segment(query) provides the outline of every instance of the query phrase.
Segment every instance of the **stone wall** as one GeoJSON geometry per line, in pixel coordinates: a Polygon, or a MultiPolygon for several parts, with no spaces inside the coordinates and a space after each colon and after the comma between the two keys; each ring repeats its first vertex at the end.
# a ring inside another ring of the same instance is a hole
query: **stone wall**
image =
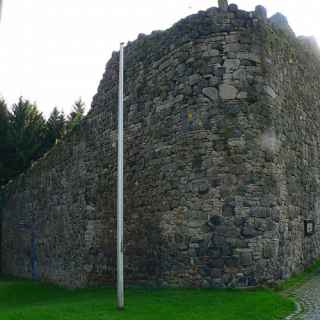
{"type": "MultiPolygon", "coordinates": [[[[299,42],[289,28],[277,25],[277,19],[268,22],[264,8],[258,7],[252,14],[220,0],[220,8],[212,8],[182,20],[166,31],[141,36],[125,47],[125,137],[125,267],[127,283],[167,286],[248,286],[284,278],[303,267],[319,255],[318,243],[319,233],[309,237],[304,237],[304,219],[312,217],[319,225],[318,202],[318,142],[319,61],[318,56],[299,42]]],[[[88,115],[78,128],[23,175],[2,190],[2,271],[17,276],[38,278],[72,287],[113,283],[115,279],[116,126],[118,71],[118,53],[114,53],[108,64],[88,115]]]]}
{"type": "Polygon", "coordinates": [[[269,124],[268,133],[271,150],[266,154],[265,173],[273,177],[271,183],[273,200],[266,203],[276,209],[280,214],[272,218],[275,226],[272,232],[264,235],[265,239],[272,240],[275,252],[269,265],[274,274],[279,270],[279,277],[286,277],[310,263],[320,255],[320,234],[319,230],[320,216],[319,158],[320,134],[319,127],[320,89],[320,54],[313,39],[297,38],[293,37],[291,33],[283,32],[266,28],[265,33],[264,50],[266,91],[268,96],[266,100],[269,124]],[[315,234],[305,237],[304,220],[312,220],[315,224],[315,234]]]}

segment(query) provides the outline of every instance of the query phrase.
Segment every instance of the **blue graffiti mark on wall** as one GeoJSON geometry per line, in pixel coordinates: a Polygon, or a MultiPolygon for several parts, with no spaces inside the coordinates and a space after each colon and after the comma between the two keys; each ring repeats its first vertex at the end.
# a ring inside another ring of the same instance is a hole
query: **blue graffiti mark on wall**
{"type": "Polygon", "coordinates": [[[36,236],[34,228],[34,223],[33,223],[30,225],[29,225],[25,223],[20,223],[18,226],[19,229],[23,230],[27,230],[31,231],[31,270],[32,280],[37,280],[38,278],[37,267],[37,263],[36,236]]]}

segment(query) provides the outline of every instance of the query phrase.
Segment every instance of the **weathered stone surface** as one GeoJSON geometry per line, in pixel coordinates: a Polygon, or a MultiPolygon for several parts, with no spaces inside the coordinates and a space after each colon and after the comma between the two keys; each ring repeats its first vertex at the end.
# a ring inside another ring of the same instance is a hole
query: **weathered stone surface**
{"type": "Polygon", "coordinates": [[[236,4],[230,4],[228,8],[229,11],[232,12],[237,12],[238,10],[238,5],[236,4]]]}
{"type": "Polygon", "coordinates": [[[212,216],[209,220],[208,225],[209,223],[209,226],[213,227],[221,225],[223,223],[223,219],[222,217],[218,215],[216,215],[212,216]]]}
{"type": "Polygon", "coordinates": [[[237,95],[238,100],[239,99],[242,100],[243,99],[247,99],[248,95],[248,93],[243,91],[241,92],[237,95]]]}
{"type": "Polygon", "coordinates": [[[223,215],[223,216],[230,217],[228,216],[233,216],[235,213],[235,204],[233,200],[231,200],[227,199],[224,204],[222,209],[223,215]]]}
{"type": "Polygon", "coordinates": [[[240,60],[238,59],[226,59],[224,63],[224,67],[226,68],[226,72],[228,73],[232,72],[236,70],[238,70],[238,69],[240,65],[240,60]]]}
{"type": "MultiPolygon", "coordinates": [[[[168,286],[248,286],[283,279],[319,257],[320,173],[319,157],[320,135],[319,131],[320,69],[319,58],[312,49],[262,19],[257,19],[257,13],[247,13],[220,1],[220,9],[213,8],[182,20],[166,31],[141,36],[125,48],[126,73],[125,118],[125,278],[128,284],[168,286]],[[304,233],[304,219],[313,219],[316,225],[316,233],[307,237],[304,233]]],[[[24,174],[1,190],[1,264],[4,273],[30,278],[33,273],[42,279],[72,287],[114,283],[116,259],[115,229],[117,111],[118,53],[114,53],[109,61],[88,115],[76,129],[24,174]]]]}
{"type": "Polygon", "coordinates": [[[231,100],[235,99],[238,93],[238,91],[234,86],[226,84],[223,84],[219,86],[219,92],[221,99],[226,100],[231,100]]]}
{"type": "Polygon", "coordinates": [[[205,88],[202,90],[203,94],[212,100],[215,101],[218,99],[218,90],[216,88],[212,87],[207,87],[209,88],[205,88]]]}
{"type": "Polygon", "coordinates": [[[276,98],[277,95],[276,94],[273,89],[269,86],[265,86],[264,89],[265,92],[272,98],[276,98]]]}
{"type": "Polygon", "coordinates": [[[249,224],[245,224],[242,229],[242,234],[244,237],[251,238],[256,236],[257,235],[257,231],[254,225],[249,224]]]}
{"type": "Polygon", "coordinates": [[[261,5],[257,5],[259,6],[256,6],[255,11],[256,16],[264,21],[267,21],[267,12],[266,8],[261,5]]]}
{"type": "Polygon", "coordinates": [[[265,259],[269,259],[273,257],[275,249],[274,251],[274,249],[273,244],[268,243],[266,244],[265,245],[263,249],[263,256],[265,259]]]}
{"type": "Polygon", "coordinates": [[[252,252],[250,249],[238,249],[237,252],[239,254],[240,258],[240,264],[245,267],[252,265],[253,261],[252,252]]]}
{"type": "Polygon", "coordinates": [[[269,19],[270,21],[275,27],[280,29],[286,33],[291,36],[293,36],[295,35],[293,31],[288,22],[287,18],[282,14],[278,12],[278,13],[275,14],[269,19]]]}
{"type": "Polygon", "coordinates": [[[204,56],[207,57],[216,57],[220,56],[220,51],[215,49],[208,49],[205,53],[204,51],[204,56]]]}
{"type": "Polygon", "coordinates": [[[223,11],[227,11],[228,9],[228,0],[218,0],[218,4],[219,8],[223,11]]]}

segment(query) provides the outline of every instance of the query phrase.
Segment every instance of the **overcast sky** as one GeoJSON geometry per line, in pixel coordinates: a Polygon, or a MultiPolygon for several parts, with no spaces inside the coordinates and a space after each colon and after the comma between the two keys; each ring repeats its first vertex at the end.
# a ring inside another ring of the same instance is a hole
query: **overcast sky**
{"type": "MultiPolygon", "coordinates": [[[[154,30],[166,29],[178,20],[188,15],[217,5],[217,0],[119,0],[115,1],[107,0],[3,0],[3,11],[0,26],[0,93],[10,104],[14,102],[21,96],[37,102],[39,109],[47,116],[54,106],[58,107],[68,113],[74,101],[81,96],[89,107],[103,73],[105,65],[113,50],[118,50],[120,41],[134,40],[140,32],[147,34],[154,30]]],[[[252,10],[258,4],[263,4],[268,10],[269,16],[278,11],[286,15],[295,32],[299,35],[313,35],[320,40],[319,14],[320,10],[320,0],[314,0],[300,1],[296,0],[235,0],[241,9],[252,10]]]]}

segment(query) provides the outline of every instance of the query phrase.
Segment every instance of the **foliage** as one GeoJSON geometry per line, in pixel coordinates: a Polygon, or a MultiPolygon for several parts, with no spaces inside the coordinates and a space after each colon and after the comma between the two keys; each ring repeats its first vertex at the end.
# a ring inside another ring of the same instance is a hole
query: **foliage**
{"type": "Polygon", "coordinates": [[[115,305],[115,290],[110,288],[92,289],[68,290],[53,286],[19,280],[1,280],[0,285],[0,320],[35,320],[39,319],[54,320],[108,320],[122,319],[127,320],[160,320],[165,319],[170,320],[191,319],[200,320],[204,319],[227,320],[264,320],[281,319],[293,311],[294,303],[290,300],[270,290],[261,289],[253,290],[226,290],[204,289],[126,289],[126,306],[124,311],[117,311],[115,305]]]}
{"type": "Polygon", "coordinates": [[[14,161],[12,164],[16,172],[22,171],[30,166],[31,162],[39,158],[45,151],[46,122],[42,115],[38,110],[36,105],[27,100],[25,100],[21,97],[16,105],[15,103],[12,108],[12,113],[10,113],[9,140],[9,144],[14,148],[15,156],[14,161]]]}
{"type": "Polygon", "coordinates": [[[67,132],[71,132],[75,127],[79,125],[80,121],[83,119],[85,111],[85,104],[80,97],[74,104],[72,108],[72,110],[69,116],[68,115],[67,128],[67,132]]]}
{"type": "Polygon", "coordinates": [[[46,121],[36,104],[20,97],[17,103],[12,106],[12,111],[9,111],[5,101],[0,98],[0,185],[6,184],[8,181],[27,169],[33,161],[37,160],[50,150],[56,142],[64,137],[66,133],[71,132],[73,128],[77,126],[84,117],[85,109],[85,104],[80,98],[75,102],[72,111],[66,120],[63,112],[61,112],[55,107],[51,113],[48,120],[46,121]]]}
{"type": "Polygon", "coordinates": [[[0,138],[2,138],[5,136],[6,136],[8,126],[9,118],[9,114],[6,103],[1,97],[0,102],[0,138]]]}
{"type": "Polygon", "coordinates": [[[8,164],[10,160],[10,156],[11,152],[10,147],[8,141],[9,116],[9,114],[6,103],[3,99],[0,99],[0,185],[6,182],[9,178],[12,173],[11,172],[8,167],[8,164]]]}
{"type": "Polygon", "coordinates": [[[58,140],[62,139],[65,133],[66,122],[65,117],[63,112],[57,111],[59,110],[55,107],[52,112],[47,122],[47,138],[46,145],[49,150],[56,142],[58,140]]]}

